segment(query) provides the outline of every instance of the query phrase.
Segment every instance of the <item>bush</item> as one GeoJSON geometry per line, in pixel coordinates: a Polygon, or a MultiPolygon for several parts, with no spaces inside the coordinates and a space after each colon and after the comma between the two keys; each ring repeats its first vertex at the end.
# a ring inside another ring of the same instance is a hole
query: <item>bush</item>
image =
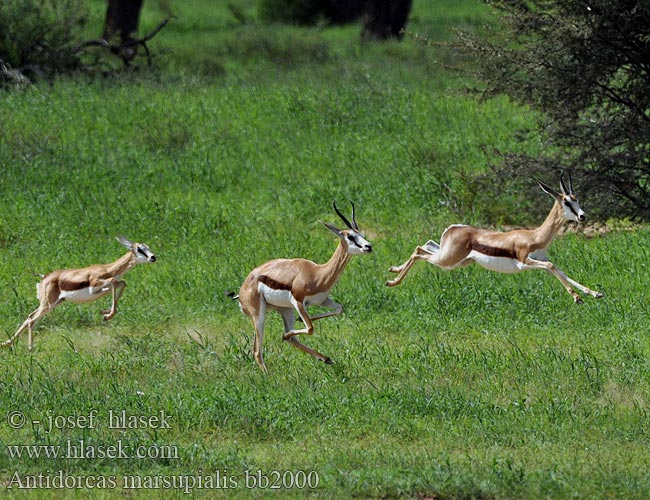
{"type": "Polygon", "coordinates": [[[86,12],[82,0],[1,0],[0,5],[0,65],[0,81],[14,79],[15,75],[22,74],[33,76],[46,76],[76,68],[79,62],[73,50],[72,41],[76,39],[79,32],[86,22],[86,12]]]}
{"type": "Polygon", "coordinates": [[[487,84],[488,93],[507,93],[518,101],[541,111],[540,129],[546,142],[545,154],[537,158],[511,156],[495,170],[496,176],[505,179],[533,175],[551,179],[548,170],[568,169],[573,171],[582,195],[590,198],[592,206],[597,204],[604,218],[614,215],[650,219],[650,75],[648,63],[650,48],[650,3],[621,0],[531,0],[527,1],[489,0],[499,11],[500,30],[490,38],[464,37],[465,47],[476,56],[481,77],[487,84]]]}

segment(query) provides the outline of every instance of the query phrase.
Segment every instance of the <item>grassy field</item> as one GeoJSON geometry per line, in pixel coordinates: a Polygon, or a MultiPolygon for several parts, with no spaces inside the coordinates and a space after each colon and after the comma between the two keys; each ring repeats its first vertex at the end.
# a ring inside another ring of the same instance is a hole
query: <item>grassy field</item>
{"type": "MultiPolygon", "coordinates": [[[[403,43],[359,45],[359,27],[301,28],[262,25],[257,19],[254,0],[238,0],[239,20],[227,7],[196,1],[171,5],[178,17],[150,44],[157,56],[155,67],[108,79],[68,79],[0,95],[0,285],[0,322],[3,338],[10,336],[37,304],[34,273],[115,260],[123,253],[115,234],[147,243],[160,259],[130,271],[117,317],[105,324],[98,311],[110,302],[61,306],[37,325],[34,351],[27,351],[25,334],[13,350],[0,351],[0,497],[15,498],[166,498],[281,497],[308,498],[646,498],[650,497],[648,291],[650,231],[646,226],[586,235],[573,229],[553,244],[550,257],[566,274],[607,295],[578,307],[554,277],[535,272],[510,277],[471,267],[449,273],[420,263],[399,288],[387,289],[388,268],[405,260],[414,248],[456,221],[498,226],[541,222],[539,213],[522,209],[521,196],[552,200],[532,184],[529,193],[473,193],[466,178],[487,167],[491,149],[539,151],[542,141],[516,142],[517,129],[534,127],[534,116],[503,98],[480,103],[462,91],[467,80],[448,69],[459,57],[443,47],[426,46],[408,37],[403,43]],[[324,263],[336,248],[336,239],[317,220],[340,224],[331,201],[348,211],[347,199],[356,202],[358,222],[374,246],[373,254],[354,258],[332,294],[346,308],[344,315],[320,321],[307,344],[333,358],[335,365],[326,366],[283,343],[281,318],[269,314],[264,348],[269,377],[262,374],[251,356],[253,326],[223,291],[236,290],[251,269],[270,258],[300,256],[324,263]],[[109,428],[111,413],[151,418],[134,429],[109,428]]],[[[477,1],[415,1],[409,30],[437,41],[452,39],[454,29],[479,29],[490,15],[477,1]]],[[[166,15],[162,2],[147,1],[142,21],[144,33],[166,15]]],[[[101,23],[103,1],[92,2],[89,17],[101,23]]],[[[589,199],[580,202],[589,214],[589,199]]]]}

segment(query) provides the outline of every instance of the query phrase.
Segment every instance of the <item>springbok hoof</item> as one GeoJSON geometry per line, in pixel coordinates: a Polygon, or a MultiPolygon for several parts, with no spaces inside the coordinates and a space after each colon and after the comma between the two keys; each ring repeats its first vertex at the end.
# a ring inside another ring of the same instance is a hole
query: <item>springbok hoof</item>
{"type": "Polygon", "coordinates": [[[324,361],[325,364],[330,365],[334,364],[334,362],[331,358],[327,357],[324,361]]]}
{"type": "Polygon", "coordinates": [[[597,292],[594,296],[596,298],[603,298],[605,296],[604,293],[601,292],[597,292]]]}

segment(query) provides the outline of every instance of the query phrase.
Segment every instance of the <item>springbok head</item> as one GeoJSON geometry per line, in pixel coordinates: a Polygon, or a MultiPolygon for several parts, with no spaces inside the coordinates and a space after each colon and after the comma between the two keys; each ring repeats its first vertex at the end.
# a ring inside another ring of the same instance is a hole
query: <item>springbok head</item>
{"type": "Polygon", "coordinates": [[[322,224],[339,237],[339,238],[346,249],[348,254],[353,255],[363,254],[372,252],[372,245],[363,237],[355,218],[355,209],[354,204],[350,201],[352,208],[352,223],[343,215],[337,207],[335,202],[333,202],[333,207],[335,211],[345,224],[348,229],[341,230],[331,224],[321,221],[322,224]]]}
{"type": "Polygon", "coordinates": [[[561,192],[556,191],[537,179],[536,180],[542,190],[554,198],[560,205],[562,207],[565,220],[571,221],[582,222],[586,220],[586,214],[580,207],[576,196],[573,189],[571,174],[569,172],[569,185],[568,190],[563,178],[564,174],[563,172],[560,177],[560,184],[561,192]]]}
{"type": "Polygon", "coordinates": [[[150,249],[147,244],[133,242],[122,236],[117,236],[117,240],[124,246],[132,252],[133,252],[136,257],[136,263],[154,263],[157,258],[156,256],[150,249]]]}

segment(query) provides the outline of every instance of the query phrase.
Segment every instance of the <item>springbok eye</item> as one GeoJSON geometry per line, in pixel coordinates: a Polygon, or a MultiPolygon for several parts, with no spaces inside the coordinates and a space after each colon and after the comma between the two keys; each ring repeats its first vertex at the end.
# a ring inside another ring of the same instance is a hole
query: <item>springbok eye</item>
{"type": "Polygon", "coordinates": [[[147,254],[146,253],[141,247],[138,247],[136,251],[142,255],[146,257],[147,254]]]}

